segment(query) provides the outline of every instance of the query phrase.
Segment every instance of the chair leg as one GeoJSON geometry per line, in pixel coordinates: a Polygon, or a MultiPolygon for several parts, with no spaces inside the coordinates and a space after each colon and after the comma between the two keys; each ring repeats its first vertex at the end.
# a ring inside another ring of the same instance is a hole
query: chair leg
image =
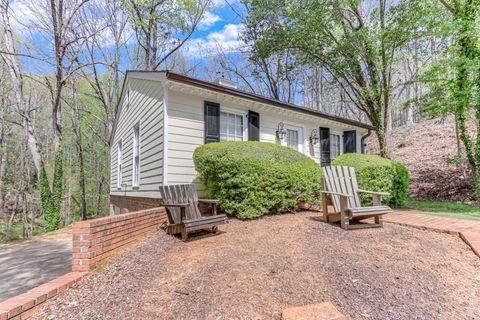
{"type": "Polygon", "coordinates": [[[188,234],[186,230],[184,229],[183,231],[182,229],[181,236],[182,241],[186,241],[188,237],[188,234]]]}
{"type": "Polygon", "coordinates": [[[381,216],[376,216],[374,219],[376,224],[381,225],[379,226],[383,226],[383,217],[381,216]]]}
{"type": "Polygon", "coordinates": [[[327,198],[325,194],[322,194],[322,204],[323,218],[324,222],[328,222],[328,209],[327,198]]]}
{"type": "Polygon", "coordinates": [[[341,224],[341,228],[344,229],[348,229],[349,227],[349,217],[343,210],[341,213],[341,221],[340,219],[341,224]]]}

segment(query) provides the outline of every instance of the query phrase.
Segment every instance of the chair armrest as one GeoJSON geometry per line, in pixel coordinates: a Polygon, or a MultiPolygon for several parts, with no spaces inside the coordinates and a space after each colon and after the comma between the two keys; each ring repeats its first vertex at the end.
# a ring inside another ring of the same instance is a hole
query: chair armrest
{"type": "Polygon", "coordinates": [[[325,194],[329,194],[334,195],[348,197],[354,197],[351,195],[349,195],[341,193],[328,191],[321,191],[321,193],[325,194]]]}
{"type": "Polygon", "coordinates": [[[215,199],[198,199],[199,202],[213,204],[218,204],[219,202],[219,200],[215,199]]]}
{"type": "Polygon", "coordinates": [[[377,195],[389,196],[391,194],[388,192],[378,192],[370,191],[366,190],[358,189],[358,192],[365,193],[367,193],[377,195]]]}
{"type": "Polygon", "coordinates": [[[168,204],[164,204],[166,203],[162,204],[166,207],[187,207],[191,205],[188,203],[184,203],[168,204]]]}

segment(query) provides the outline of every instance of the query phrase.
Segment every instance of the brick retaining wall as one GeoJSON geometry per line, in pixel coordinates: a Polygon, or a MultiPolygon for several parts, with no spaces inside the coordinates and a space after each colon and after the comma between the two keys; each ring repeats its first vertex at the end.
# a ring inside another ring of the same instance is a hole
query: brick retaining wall
{"type": "Polygon", "coordinates": [[[78,283],[86,274],[86,272],[71,272],[21,294],[6,300],[0,303],[0,320],[24,320],[29,318],[37,312],[43,303],[59,294],[78,283]]]}
{"type": "Polygon", "coordinates": [[[80,272],[93,270],[98,263],[115,254],[118,250],[135,241],[142,236],[166,223],[167,218],[164,206],[157,208],[149,209],[91,220],[77,222],[73,224],[72,229],[73,246],[72,249],[72,271],[76,271],[80,272]]]}

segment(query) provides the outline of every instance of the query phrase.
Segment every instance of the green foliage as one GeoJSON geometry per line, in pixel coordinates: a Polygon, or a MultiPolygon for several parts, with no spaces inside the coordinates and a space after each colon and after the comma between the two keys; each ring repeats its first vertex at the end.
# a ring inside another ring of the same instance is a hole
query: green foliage
{"type": "Polygon", "coordinates": [[[250,141],[248,142],[227,142],[207,144],[196,149],[194,155],[195,166],[200,175],[201,182],[204,184],[209,196],[220,199],[220,206],[229,214],[242,219],[256,218],[269,213],[292,211],[297,209],[299,202],[314,203],[321,186],[322,171],[319,165],[306,156],[292,149],[272,143],[256,142],[250,141]]]}
{"type": "Polygon", "coordinates": [[[54,159],[54,163],[53,188],[51,189],[49,184],[47,172],[42,164],[40,179],[40,193],[42,205],[44,211],[45,223],[44,227],[46,232],[57,230],[60,226],[61,218],[60,208],[61,210],[61,198],[63,190],[63,154],[60,152],[56,152],[54,159]]]}
{"type": "MultiPolygon", "coordinates": [[[[408,195],[409,175],[407,169],[402,165],[391,160],[374,155],[348,153],[340,156],[335,159],[332,164],[337,165],[354,167],[356,172],[359,188],[370,191],[389,192],[391,195],[382,199],[386,203],[393,207],[397,207],[404,204],[408,195]]],[[[371,203],[372,199],[371,195],[361,194],[361,199],[363,203],[371,203]]]]}
{"type": "Polygon", "coordinates": [[[417,37],[428,35],[428,29],[422,24],[425,13],[429,9],[429,5],[417,0],[392,1],[387,4],[381,1],[321,0],[302,1],[298,0],[277,1],[273,0],[244,0],[250,12],[244,23],[243,39],[252,46],[253,60],[264,59],[288,50],[295,53],[293,58],[297,65],[322,66],[348,92],[347,96],[359,110],[363,112],[375,128],[381,154],[386,155],[386,116],[389,112],[392,95],[396,85],[390,72],[396,72],[395,64],[400,63],[398,52],[417,37]]]}
{"type": "Polygon", "coordinates": [[[63,154],[60,150],[55,153],[54,164],[54,173],[52,187],[52,203],[56,212],[58,212],[59,217],[60,215],[61,205],[61,201],[63,190],[64,167],[63,166],[63,154]]]}
{"type": "Polygon", "coordinates": [[[467,1],[455,1],[454,5],[446,1],[435,1],[434,4],[442,9],[444,17],[440,18],[430,15],[430,19],[436,21],[436,28],[432,29],[440,39],[448,41],[449,45],[435,60],[427,71],[423,73],[418,79],[428,85],[429,91],[416,103],[423,108],[424,112],[433,116],[455,114],[456,129],[464,148],[466,159],[473,170],[472,180],[473,198],[480,197],[480,136],[479,132],[480,124],[480,43],[478,35],[480,31],[480,0],[469,0],[467,1]],[[468,128],[468,122],[472,120],[470,115],[474,115],[475,132],[471,133],[468,128]]]}
{"type": "Polygon", "coordinates": [[[0,223],[0,244],[2,243],[6,243],[11,241],[18,240],[22,238],[22,226],[21,224],[17,224],[11,225],[7,223],[0,223]]]}

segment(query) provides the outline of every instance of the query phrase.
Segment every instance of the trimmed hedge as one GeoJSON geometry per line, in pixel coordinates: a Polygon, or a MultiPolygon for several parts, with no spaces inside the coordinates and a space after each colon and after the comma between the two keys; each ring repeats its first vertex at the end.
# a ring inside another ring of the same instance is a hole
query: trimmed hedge
{"type": "MultiPolygon", "coordinates": [[[[355,168],[359,187],[364,190],[389,192],[392,196],[383,197],[383,201],[393,207],[397,207],[403,205],[407,199],[409,182],[409,174],[407,169],[402,165],[394,161],[374,155],[350,153],[346,153],[336,158],[332,163],[332,165],[350,166],[355,168]]],[[[361,202],[367,204],[372,202],[372,195],[361,194],[361,202]]]]}
{"type": "Polygon", "coordinates": [[[321,188],[322,171],[319,165],[306,156],[290,148],[271,143],[247,141],[249,142],[230,142],[212,143],[196,148],[193,158],[197,170],[209,196],[219,199],[221,208],[228,214],[243,219],[257,218],[268,213],[274,213],[292,211],[296,210],[300,202],[311,204],[315,202],[319,195],[321,188]]]}

